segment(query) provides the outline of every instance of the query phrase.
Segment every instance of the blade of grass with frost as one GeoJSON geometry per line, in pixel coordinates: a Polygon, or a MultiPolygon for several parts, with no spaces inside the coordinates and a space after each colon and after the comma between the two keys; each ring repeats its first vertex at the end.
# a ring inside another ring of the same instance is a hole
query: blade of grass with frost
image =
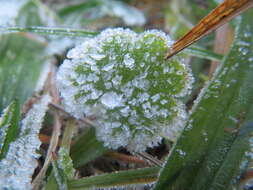
{"type": "Polygon", "coordinates": [[[19,104],[15,101],[14,101],[4,110],[2,115],[0,118],[0,160],[3,159],[8,149],[10,143],[15,140],[18,134],[18,130],[19,112],[19,104]]]}
{"type": "MultiPolygon", "coordinates": [[[[229,153],[230,148],[233,141],[233,134],[239,129],[243,123],[252,118],[253,102],[253,77],[252,79],[253,71],[253,24],[251,21],[253,12],[250,10],[244,14],[239,22],[234,43],[230,52],[226,57],[213,78],[200,94],[196,102],[188,122],[181,136],[174,147],[162,171],[156,186],[155,190],[164,190],[168,189],[173,190],[181,189],[198,190],[204,190],[209,189],[210,185],[218,182],[216,176],[220,170],[224,161],[229,153]]],[[[225,183],[221,185],[218,189],[224,189],[228,188],[225,183]]],[[[238,165],[234,165],[230,167],[236,169],[238,165]]],[[[238,154],[236,159],[240,160],[240,154],[238,154]]],[[[221,182],[223,179],[219,179],[221,182]]]]}
{"type": "MultiPolygon", "coordinates": [[[[246,151],[252,155],[252,150],[250,150],[249,144],[249,140],[253,141],[252,140],[253,123],[252,121],[242,125],[240,129],[231,145],[230,149],[224,158],[222,165],[216,173],[214,179],[210,185],[209,186],[210,189],[214,189],[219,188],[220,183],[221,184],[226,184],[223,186],[230,187],[231,183],[231,179],[236,179],[237,176],[242,165],[244,156],[246,151]]],[[[251,116],[253,113],[253,108],[251,111],[251,116]]],[[[252,157],[248,160],[252,161],[252,157]]],[[[225,190],[230,189],[229,187],[225,190]]],[[[232,183],[232,185],[236,185],[234,184],[232,183]]],[[[252,143],[251,146],[252,148],[252,143]]],[[[230,188],[233,189],[235,188],[230,188]]]]}
{"type": "Polygon", "coordinates": [[[213,61],[222,61],[223,57],[222,55],[218,54],[213,52],[197,46],[192,46],[187,48],[183,51],[188,55],[189,55],[201,58],[206,59],[213,61]]]}
{"type": "MultiPolygon", "coordinates": [[[[32,27],[12,27],[0,28],[0,32],[3,33],[10,33],[29,32],[34,33],[42,35],[46,35],[63,36],[82,37],[90,37],[95,36],[100,33],[98,32],[93,31],[78,29],[61,28],[47,27],[34,27],[30,26],[32,27]]],[[[184,51],[186,54],[197,57],[215,61],[221,61],[223,57],[223,56],[196,46],[195,46],[185,49],[184,51]]]]}
{"type": "Polygon", "coordinates": [[[73,179],[75,171],[73,167],[73,163],[72,160],[69,155],[70,146],[71,144],[73,135],[76,129],[75,120],[71,120],[67,122],[64,132],[60,149],[58,153],[58,157],[56,161],[53,161],[53,175],[49,176],[49,181],[50,181],[54,184],[49,183],[46,188],[48,189],[52,189],[55,185],[56,182],[58,187],[61,190],[65,190],[69,189],[68,187],[67,180],[69,179],[73,179]],[[50,178],[55,178],[53,179],[55,180],[51,179],[50,178]]]}
{"type": "Polygon", "coordinates": [[[46,185],[45,189],[48,190],[56,189],[65,190],[69,189],[67,180],[70,179],[68,180],[74,179],[75,168],[74,170],[73,165],[73,164],[72,160],[69,155],[69,151],[64,147],[61,147],[58,153],[59,157],[58,156],[57,160],[53,160],[52,165],[53,165],[53,169],[51,174],[49,175],[47,184],[46,185]]]}
{"type": "Polygon", "coordinates": [[[33,40],[28,38],[21,35],[13,34],[8,35],[0,35],[0,42],[1,40],[0,49],[0,57],[1,55],[0,64],[0,90],[1,94],[0,101],[0,110],[7,106],[13,99],[17,98],[21,104],[31,95],[38,79],[41,67],[44,60],[45,59],[43,55],[44,47],[43,45],[33,40]]]}
{"type": "MultiPolygon", "coordinates": [[[[63,171],[60,169],[58,164],[56,160],[53,160],[52,163],[53,169],[53,173],[52,178],[53,176],[56,182],[57,186],[55,186],[55,183],[54,186],[58,188],[56,189],[58,190],[67,190],[69,189],[67,183],[67,178],[63,171]]],[[[51,185],[50,188],[51,190],[51,185]]]]}
{"type": "Polygon", "coordinates": [[[11,33],[28,32],[35,33],[43,35],[52,35],[69,36],[88,37],[91,37],[96,35],[100,32],[89,31],[89,30],[78,29],[64,28],[46,27],[30,26],[32,27],[0,27],[0,33],[11,33]]]}
{"type": "Polygon", "coordinates": [[[144,184],[151,183],[155,181],[158,175],[160,168],[156,167],[153,167],[149,168],[144,168],[132,170],[125,171],[121,171],[113,173],[105,174],[96,176],[81,178],[83,179],[71,180],[69,182],[69,187],[74,190],[77,189],[83,189],[95,187],[109,187],[122,186],[132,184],[144,184]]]}
{"type": "Polygon", "coordinates": [[[59,157],[57,161],[58,166],[63,172],[65,176],[69,179],[74,178],[74,173],[75,171],[73,167],[73,163],[72,160],[69,155],[70,149],[71,144],[72,140],[74,134],[77,129],[77,127],[74,120],[71,120],[67,122],[64,132],[62,140],[61,147],[59,151],[59,157]]]}
{"type": "Polygon", "coordinates": [[[21,122],[20,132],[18,137],[15,141],[10,144],[9,149],[7,153],[5,158],[0,161],[0,179],[5,179],[0,181],[0,189],[10,189],[21,190],[28,189],[26,190],[32,189],[31,180],[34,170],[37,166],[37,162],[36,158],[38,158],[37,150],[39,149],[41,143],[38,137],[38,134],[42,125],[46,111],[48,110],[48,105],[52,98],[48,95],[44,95],[38,103],[34,104],[32,108],[29,111],[26,116],[21,122]]]}

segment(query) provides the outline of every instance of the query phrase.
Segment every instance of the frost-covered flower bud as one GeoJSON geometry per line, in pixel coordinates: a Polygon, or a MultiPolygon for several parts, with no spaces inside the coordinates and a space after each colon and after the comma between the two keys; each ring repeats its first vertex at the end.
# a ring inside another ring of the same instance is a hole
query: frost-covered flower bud
{"type": "Polygon", "coordinates": [[[78,118],[91,115],[96,115],[98,127],[96,129],[97,138],[104,142],[105,146],[115,149],[121,146],[127,147],[128,150],[138,152],[145,151],[146,148],[156,146],[161,141],[162,137],[166,137],[171,140],[175,140],[182,128],[186,117],[185,108],[180,99],[188,93],[191,87],[192,79],[190,70],[183,62],[182,58],[178,57],[168,60],[164,60],[165,54],[172,42],[169,37],[162,32],[153,30],[138,34],[128,29],[116,28],[118,29],[108,29],[102,32],[96,37],[88,40],[68,52],[67,58],[58,70],[57,81],[65,109],[78,118]]]}

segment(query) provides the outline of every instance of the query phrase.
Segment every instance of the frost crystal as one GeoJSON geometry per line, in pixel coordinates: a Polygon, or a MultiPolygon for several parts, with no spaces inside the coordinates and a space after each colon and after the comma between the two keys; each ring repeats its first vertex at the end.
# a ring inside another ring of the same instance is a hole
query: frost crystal
{"type": "Polygon", "coordinates": [[[39,156],[36,151],[39,149],[41,143],[38,137],[38,134],[42,125],[43,120],[46,112],[48,108],[48,105],[51,100],[50,95],[46,95],[42,97],[39,103],[34,105],[32,109],[28,112],[26,116],[21,122],[21,126],[19,135],[16,141],[12,142],[9,147],[6,157],[0,161],[0,189],[17,190],[32,189],[31,178],[35,168],[37,167],[37,162],[36,160],[39,156]]]}
{"type": "Polygon", "coordinates": [[[131,151],[142,152],[148,147],[153,147],[157,145],[161,142],[162,137],[167,137],[171,140],[175,140],[182,128],[185,120],[187,116],[181,98],[189,93],[192,81],[191,73],[181,57],[175,57],[169,60],[164,60],[164,55],[172,43],[169,37],[161,31],[153,30],[138,34],[128,29],[116,28],[118,29],[108,29],[102,32],[96,37],[88,40],[71,50],[67,55],[69,59],[66,59],[59,69],[57,76],[57,84],[61,94],[63,104],[66,110],[73,114],[75,117],[80,118],[86,115],[95,115],[98,127],[96,129],[97,138],[105,143],[106,146],[115,149],[121,146],[125,146],[131,151]]]}
{"type": "Polygon", "coordinates": [[[101,103],[109,109],[112,109],[121,105],[121,96],[117,94],[114,92],[107,92],[109,93],[105,93],[101,98],[101,103]]]}

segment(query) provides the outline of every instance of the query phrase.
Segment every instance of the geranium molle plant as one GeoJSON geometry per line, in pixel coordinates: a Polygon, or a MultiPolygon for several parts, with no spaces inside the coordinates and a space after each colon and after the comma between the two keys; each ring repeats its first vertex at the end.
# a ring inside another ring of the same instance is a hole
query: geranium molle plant
{"type": "Polygon", "coordinates": [[[96,133],[98,140],[103,141],[105,146],[115,149],[122,146],[131,151],[140,152],[144,151],[148,147],[153,147],[159,144],[164,136],[173,141],[181,131],[187,116],[184,105],[181,99],[188,94],[191,88],[192,79],[191,72],[184,62],[182,57],[177,56],[169,60],[164,59],[165,54],[172,43],[171,39],[164,33],[156,30],[151,30],[138,34],[128,29],[117,28],[115,29],[107,29],[103,31],[97,36],[82,43],[68,52],[67,58],[60,67],[57,77],[57,83],[62,99],[62,103],[66,110],[78,118],[91,115],[96,117],[96,133]]]}

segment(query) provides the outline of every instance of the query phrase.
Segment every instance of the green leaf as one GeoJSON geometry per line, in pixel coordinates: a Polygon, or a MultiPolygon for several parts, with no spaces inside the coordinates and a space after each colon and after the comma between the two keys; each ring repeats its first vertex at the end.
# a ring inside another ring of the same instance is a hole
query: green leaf
{"type": "Polygon", "coordinates": [[[16,139],[16,138],[18,134],[18,125],[20,113],[19,112],[19,104],[15,101],[14,101],[5,109],[1,117],[0,118],[0,160],[4,158],[8,150],[9,144],[16,139]]]}
{"type": "Polygon", "coordinates": [[[196,101],[188,122],[181,136],[172,151],[162,171],[156,186],[154,190],[177,190],[181,189],[196,190],[205,190],[209,189],[224,190],[228,188],[228,184],[234,175],[222,175],[223,173],[234,171],[238,169],[238,164],[233,165],[230,163],[238,163],[241,158],[241,152],[235,153],[239,146],[241,150],[245,150],[244,144],[237,143],[237,139],[241,139],[240,132],[244,129],[240,127],[248,120],[252,119],[253,103],[253,25],[251,20],[253,12],[252,10],[246,13],[240,21],[233,47],[216,73],[213,79],[201,93],[196,101]],[[234,156],[234,160],[230,160],[230,155],[234,156]],[[239,136],[236,133],[239,129],[239,136]]]}
{"type": "Polygon", "coordinates": [[[39,75],[41,67],[44,61],[43,52],[44,46],[38,42],[24,36],[15,34],[11,34],[9,35],[0,35],[0,42],[1,40],[0,49],[0,57],[1,55],[0,64],[0,90],[1,94],[0,101],[0,110],[1,110],[10,103],[13,99],[17,98],[22,105],[27,98],[32,93],[39,75]]]}
{"type": "Polygon", "coordinates": [[[108,150],[108,149],[104,147],[103,143],[97,140],[94,128],[91,128],[79,137],[75,144],[71,147],[70,154],[71,157],[73,161],[74,167],[76,168],[86,164],[87,163],[106,153],[108,150]]]}
{"type": "Polygon", "coordinates": [[[105,174],[97,176],[88,177],[76,180],[71,180],[68,182],[71,189],[84,189],[94,187],[112,187],[125,185],[132,184],[143,184],[150,183],[155,181],[158,175],[159,169],[158,167],[152,167],[150,168],[146,168],[131,170],[115,172],[116,173],[105,174]]]}

